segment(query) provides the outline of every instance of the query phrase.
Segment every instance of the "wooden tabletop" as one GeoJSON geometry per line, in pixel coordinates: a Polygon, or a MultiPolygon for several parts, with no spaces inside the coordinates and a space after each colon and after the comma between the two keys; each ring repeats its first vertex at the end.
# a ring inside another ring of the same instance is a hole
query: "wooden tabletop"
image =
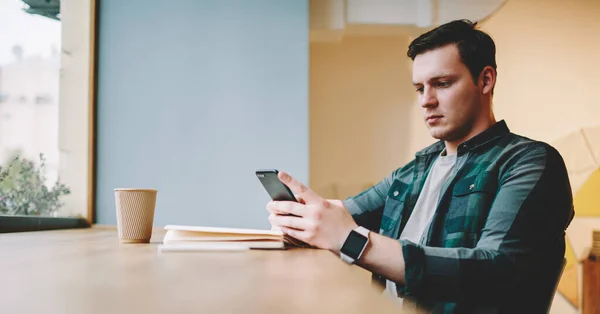
{"type": "Polygon", "coordinates": [[[150,244],[119,244],[115,228],[96,227],[87,229],[14,233],[0,235],[0,308],[2,313],[246,313],[403,313],[398,305],[371,287],[368,273],[359,267],[347,265],[328,250],[296,249],[270,251],[169,253],[161,253],[157,249],[164,233],[159,230],[154,233],[150,244]]]}

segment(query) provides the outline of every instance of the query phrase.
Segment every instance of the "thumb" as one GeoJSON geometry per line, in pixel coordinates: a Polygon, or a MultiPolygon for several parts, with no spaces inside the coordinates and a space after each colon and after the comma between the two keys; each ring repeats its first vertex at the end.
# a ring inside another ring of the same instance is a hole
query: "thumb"
{"type": "Polygon", "coordinates": [[[323,201],[323,198],[307,187],[299,181],[294,178],[285,172],[279,172],[278,175],[279,180],[290,188],[294,194],[298,195],[300,199],[304,200],[306,204],[321,202],[323,201]]]}

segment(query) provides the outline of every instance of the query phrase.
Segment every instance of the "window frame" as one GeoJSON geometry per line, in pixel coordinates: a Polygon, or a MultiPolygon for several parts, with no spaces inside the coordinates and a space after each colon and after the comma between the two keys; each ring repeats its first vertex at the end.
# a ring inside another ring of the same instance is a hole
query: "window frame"
{"type": "MultiPolygon", "coordinates": [[[[95,162],[96,156],[96,100],[97,78],[97,59],[98,17],[98,0],[88,0],[90,8],[89,24],[90,29],[89,34],[89,62],[86,74],[88,81],[88,92],[87,103],[88,107],[87,150],[87,209],[81,211],[87,217],[53,217],[13,215],[15,216],[0,215],[0,233],[35,231],[67,229],[82,228],[88,228],[92,226],[95,221],[95,190],[96,184],[95,180],[96,176],[95,162]]],[[[59,100],[59,111],[62,104],[59,100]]]]}

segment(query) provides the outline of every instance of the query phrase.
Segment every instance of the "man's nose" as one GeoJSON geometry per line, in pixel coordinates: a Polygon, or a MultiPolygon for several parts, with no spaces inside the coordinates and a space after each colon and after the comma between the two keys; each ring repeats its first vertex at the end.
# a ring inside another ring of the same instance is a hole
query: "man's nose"
{"type": "Polygon", "coordinates": [[[421,106],[425,108],[429,107],[433,107],[438,105],[437,97],[434,89],[429,88],[425,87],[424,90],[423,94],[421,95],[420,100],[421,106]]]}

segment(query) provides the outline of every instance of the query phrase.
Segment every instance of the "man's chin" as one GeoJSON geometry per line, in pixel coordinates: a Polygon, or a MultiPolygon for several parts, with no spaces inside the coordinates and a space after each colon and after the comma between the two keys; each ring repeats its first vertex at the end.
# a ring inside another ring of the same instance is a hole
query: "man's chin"
{"type": "Polygon", "coordinates": [[[449,132],[441,132],[441,130],[438,130],[438,132],[434,132],[430,130],[430,134],[433,138],[437,140],[441,140],[447,142],[451,142],[456,141],[459,137],[456,136],[456,135],[449,132]]]}
{"type": "Polygon", "coordinates": [[[432,128],[429,128],[430,135],[435,139],[440,140],[444,140],[446,136],[446,132],[444,132],[438,128],[434,128],[436,127],[432,128]]]}

